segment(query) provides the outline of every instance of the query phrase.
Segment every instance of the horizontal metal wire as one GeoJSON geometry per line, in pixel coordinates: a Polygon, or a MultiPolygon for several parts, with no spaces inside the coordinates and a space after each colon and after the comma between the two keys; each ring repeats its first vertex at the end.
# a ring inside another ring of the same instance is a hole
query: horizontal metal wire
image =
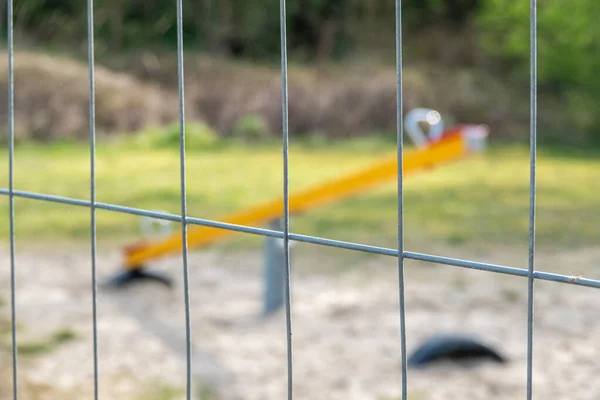
{"type": "MultiPolygon", "coordinates": [[[[529,271],[525,269],[448,257],[431,255],[417,252],[403,251],[404,258],[420,261],[504,274],[523,277],[528,277],[529,271]]],[[[361,244],[306,235],[290,233],[288,238],[293,241],[338,248],[394,257],[398,257],[399,253],[396,249],[361,244]]],[[[224,229],[239,232],[283,239],[285,234],[280,231],[234,224],[192,217],[186,217],[187,224],[224,229]]],[[[95,208],[104,210],[177,222],[181,222],[182,218],[178,215],[99,202],[95,202],[95,208]]],[[[534,278],[540,280],[571,284],[600,289],[600,280],[591,279],[578,276],[573,276],[544,272],[538,270],[534,271],[534,278]]],[[[91,207],[91,201],[24,191],[17,190],[13,192],[15,197],[86,207],[91,207]]],[[[0,195],[9,196],[9,190],[0,187],[0,195]]]]}

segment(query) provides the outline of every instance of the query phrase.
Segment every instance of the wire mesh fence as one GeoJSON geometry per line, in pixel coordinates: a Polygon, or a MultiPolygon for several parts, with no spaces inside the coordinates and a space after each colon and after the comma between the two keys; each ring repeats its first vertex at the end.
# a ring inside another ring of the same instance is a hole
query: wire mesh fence
{"type": "Polygon", "coordinates": [[[529,200],[529,248],[527,269],[413,252],[405,250],[403,178],[403,71],[402,0],[395,0],[396,48],[397,155],[398,163],[397,195],[398,235],[397,248],[387,248],[298,234],[290,232],[288,98],[288,76],[286,22],[286,0],[280,0],[281,56],[283,191],[283,227],[281,231],[196,218],[188,215],[186,194],[185,107],[185,93],[183,37],[182,29],[183,0],[176,0],[177,16],[177,57],[178,67],[180,192],[181,208],[179,215],[158,212],[96,201],[96,164],[94,36],[94,0],[87,0],[88,51],[89,63],[89,122],[90,174],[90,201],[15,189],[14,67],[14,53],[13,0],[8,0],[7,46],[8,50],[8,165],[9,177],[8,188],[0,188],[0,195],[7,197],[9,202],[11,293],[12,332],[13,400],[18,400],[18,343],[15,293],[17,289],[15,277],[18,264],[15,255],[15,198],[22,198],[90,208],[90,262],[92,274],[93,344],[94,386],[94,398],[98,399],[97,287],[96,274],[96,210],[103,210],[153,218],[181,223],[182,251],[182,270],[184,285],[186,342],[186,398],[192,399],[192,328],[190,320],[190,297],[187,236],[189,225],[206,226],[274,238],[283,239],[284,247],[285,308],[287,355],[287,398],[293,399],[293,362],[290,261],[290,241],[294,241],[388,256],[397,258],[399,307],[398,311],[401,366],[401,391],[403,399],[407,398],[409,384],[407,374],[404,261],[408,259],[522,277],[527,277],[527,399],[532,399],[534,327],[534,280],[544,280],[600,288],[600,281],[596,280],[539,271],[535,267],[537,103],[537,0],[530,0],[530,173],[529,200]]]}

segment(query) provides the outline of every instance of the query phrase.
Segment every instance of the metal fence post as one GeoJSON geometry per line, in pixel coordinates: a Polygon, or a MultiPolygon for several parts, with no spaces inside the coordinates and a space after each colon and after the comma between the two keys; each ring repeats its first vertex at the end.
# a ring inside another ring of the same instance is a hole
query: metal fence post
{"type": "MultiPolygon", "coordinates": [[[[270,315],[278,310],[282,307],[284,300],[284,287],[285,283],[284,270],[284,250],[283,239],[272,237],[266,237],[264,248],[264,267],[263,271],[264,277],[263,294],[263,315],[266,316],[270,315]]],[[[282,220],[274,220],[269,225],[269,229],[280,231],[282,230],[282,220]]]]}

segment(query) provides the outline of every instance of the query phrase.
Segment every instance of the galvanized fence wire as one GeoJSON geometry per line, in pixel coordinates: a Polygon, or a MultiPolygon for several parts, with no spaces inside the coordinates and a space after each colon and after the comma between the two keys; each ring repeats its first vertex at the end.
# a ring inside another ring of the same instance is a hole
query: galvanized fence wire
{"type": "Polygon", "coordinates": [[[288,75],[286,25],[286,0],[280,0],[282,97],[282,113],[284,218],[283,231],[265,229],[191,217],[187,216],[186,192],[185,107],[183,56],[183,0],[177,0],[177,43],[180,143],[180,186],[181,214],[177,215],[152,211],[96,201],[96,183],[95,150],[96,144],[95,115],[94,25],[93,0],[87,1],[89,75],[90,149],[90,201],[19,190],[15,190],[14,171],[15,140],[14,121],[14,81],[13,0],[7,0],[8,106],[8,155],[9,188],[0,188],[0,195],[8,197],[9,205],[10,273],[13,381],[13,400],[18,399],[18,354],[17,350],[15,198],[29,199],[90,208],[93,328],[94,398],[98,399],[97,288],[96,279],[96,210],[103,210],[181,223],[186,337],[186,394],[188,400],[192,398],[192,372],[190,300],[187,233],[188,225],[204,226],[263,236],[284,239],[285,297],[287,349],[287,372],[288,400],[293,398],[291,290],[289,243],[294,241],[394,257],[398,259],[398,286],[401,352],[402,398],[407,396],[406,329],[404,286],[404,260],[408,259],[528,278],[527,359],[527,400],[532,399],[534,303],[534,280],[543,280],[589,287],[600,289],[600,280],[543,272],[535,269],[536,175],[537,119],[537,0],[530,0],[530,177],[529,200],[529,249],[527,269],[406,251],[404,245],[403,154],[402,12],[401,0],[395,0],[396,12],[396,72],[398,189],[398,249],[393,249],[290,233],[289,186],[288,75]]]}
{"type": "Polygon", "coordinates": [[[289,106],[288,99],[288,76],[287,53],[286,16],[286,0],[280,0],[280,40],[281,62],[282,86],[282,130],[283,164],[283,194],[284,210],[283,231],[284,253],[284,269],[285,289],[284,293],[286,321],[286,341],[287,363],[287,394],[288,400],[292,400],[293,396],[293,356],[292,333],[291,302],[291,278],[290,251],[289,247],[290,233],[289,189],[289,140],[288,117],[289,106]]]}
{"type": "Polygon", "coordinates": [[[13,398],[16,400],[18,396],[18,365],[16,324],[17,320],[16,309],[16,272],[15,268],[16,264],[15,257],[16,250],[15,237],[14,166],[14,144],[15,140],[14,123],[14,57],[13,0],[8,0],[7,9],[7,44],[8,66],[8,133],[9,163],[8,167],[9,173],[9,225],[10,247],[10,272],[11,276],[10,280],[11,300],[11,329],[12,351],[13,373],[13,398]]]}
{"type": "Polygon", "coordinates": [[[407,360],[406,329],[404,265],[404,207],[403,184],[403,138],[404,134],[403,125],[403,70],[402,66],[403,56],[402,29],[402,0],[395,0],[395,41],[396,63],[396,83],[397,155],[398,161],[397,204],[398,228],[398,287],[400,330],[401,372],[401,398],[406,400],[408,391],[407,382],[407,360]]]}
{"type": "Polygon", "coordinates": [[[177,0],[177,50],[179,110],[180,140],[180,189],[181,211],[182,257],[184,288],[185,323],[186,335],[186,400],[192,400],[192,358],[190,300],[189,279],[188,251],[187,234],[188,223],[186,218],[187,214],[186,166],[185,147],[185,104],[183,52],[183,4],[182,0],[177,0]]]}
{"type": "MultiPolygon", "coordinates": [[[[528,269],[434,255],[419,252],[403,251],[403,258],[408,259],[496,273],[527,278],[529,274],[528,269]]],[[[398,257],[399,253],[397,249],[369,245],[306,235],[297,234],[290,232],[289,237],[290,241],[299,242],[393,257],[398,257]]],[[[222,222],[192,217],[187,217],[186,221],[190,225],[209,227],[262,236],[283,239],[284,233],[280,231],[222,222]]],[[[96,202],[96,209],[181,223],[182,216],[101,202],[96,202]]],[[[586,278],[579,276],[552,273],[536,270],[533,275],[536,280],[564,283],[580,286],[600,289],[600,280],[586,278]]],[[[15,190],[14,197],[84,207],[90,207],[90,202],[86,200],[15,190]]],[[[9,189],[0,189],[0,195],[9,196],[9,189]]]]}
{"type": "Polygon", "coordinates": [[[527,308],[528,312],[527,323],[527,399],[532,400],[532,395],[533,360],[534,300],[535,245],[536,199],[536,178],[537,122],[537,0],[530,0],[530,156],[529,231],[528,284],[528,304],[527,308]]]}
{"type": "Polygon", "coordinates": [[[98,351],[97,318],[97,303],[96,256],[97,241],[96,230],[96,174],[95,161],[96,157],[95,150],[95,142],[96,138],[95,125],[95,74],[94,41],[94,25],[93,0],[88,0],[87,5],[88,50],[89,76],[89,119],[90,126],[89,130],[90,142],[90,218],[91,262],[92,286],[93,340],[93,353],[94,399],[98,400],[98,351]]]}

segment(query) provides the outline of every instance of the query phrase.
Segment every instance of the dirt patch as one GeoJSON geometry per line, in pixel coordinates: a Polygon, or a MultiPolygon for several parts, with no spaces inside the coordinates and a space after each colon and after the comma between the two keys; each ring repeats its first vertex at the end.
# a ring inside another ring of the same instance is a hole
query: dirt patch
{"type": "MultiPolygon", "coordinates": [[[[361,261],[342,274],[336,272],[335,257],[312,252],[297,257],[294,264],[293,299],[294,390],[299,399],[399,399],[401,385],[397,283],[395,259],[377,257],[361,261]]],[[[409,391],[414,399],[513,399],[526,396],[526,279],[412,262],[407,262],[406,293],[408,347],[410,352],[430,335],[442,332],[474,332],[496,347],[511,360],[507,365],[488,363],[472,366],[442,364],[423,370],[409,370],[409,391]]],[[[282,312],[266,320],[261,318],[261,254],[220,254],[208,252],[190,255],[190,277],[194,391],[197,399],[281,399],[286,394],[286,357],[285,320],[282,312]]],[[[133,400],[161,392],[168,399],[179,399],[185,384],[185,325],[180,261],[174,258],[155,264],[156,269],[169,273],[176,280],[173,291],[154,285],[136,286],[120,291],[99,290],[99,344],[100,390],[102,398],[133,400]]],[[[77,333],[76,339],[63,344],[47,354],[20,357],[20,381],[24,388],[36,388],[39,398],[90,396],[92,388],[92,328],[89,257],[85,252],[62,250],[18,254],[17,294],[20,342],[46,336],[63,326],[77,333]]],[[[600,334],[600,310],[595,306],[598,293],[593,289],[541,282],[536,284],[536,319],[534,365],[534,394],[541,398],[566,399],[597,399],[600,389],[594,378],[598,373],[596,337],[600,334]]],[[[595,250],[562,255],[576,264],[579,273],[589,276],[600,252],[595,250]]],[[[115,271],[119,263],[118,252],[100,251],[99,274],[103,280],[115,271]]],[[[9,279],[7,268],[0,270],[1,294],[6,297],[9,279]]],[[[0,356],[4,364],[10,355],[3,351],[0,356]]]]}

